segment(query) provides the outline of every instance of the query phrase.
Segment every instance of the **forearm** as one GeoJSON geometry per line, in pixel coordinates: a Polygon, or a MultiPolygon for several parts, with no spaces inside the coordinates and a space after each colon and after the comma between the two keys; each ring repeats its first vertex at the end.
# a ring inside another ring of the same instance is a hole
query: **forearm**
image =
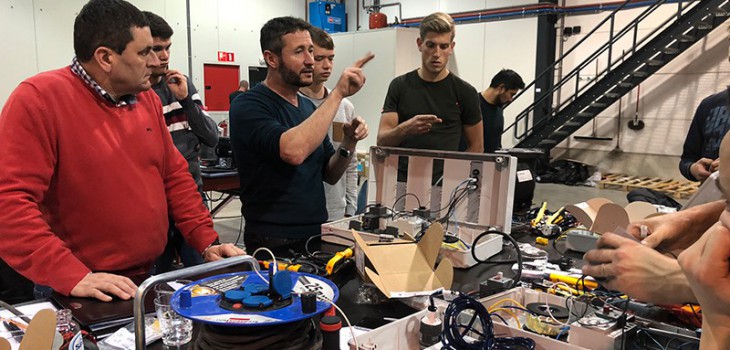
{"type": "Polygon", "coordinates": [[[725,201],[721,200],[716,201],[704,204],[681,211],[680,214],[684,214],[683,217],[689,220],[689,227],[693,228],[693,231],[686,233],[695,235],[697,239],[714,225],[718,222],[719,218],[725,207],[725,201]]]}
{"type": "MultiPolygon", "coordinates": [[[[381,116],[376,142],[378,146],[385,146],[398,147],[408,135],[406,128],[399,122],[399,118],[397,112],[384,112],[381,116]]],[[[410,121],[406,121],[403,123],[407,123],[410,121]]]]}
{"type": "Polygon", "coordinates": [[[216,124],[202,109],[199,105],[188,96],[188,97],[181,101],[179,101],[184,111],[187,116],[189,125],[191,129],[203,144],[212,147],[216,146],[218,139],[218,129],[216,124]]]}
{"type": "Polygon", "coordinates": [[[340,147],[350,151],[350,157],[343,157],[337,152],[331,156],[327,164],[326,170],[323,178],[325,182],[332,185],[336,184],[350,164],[351,157],[354,157],[356,142],[346,139],[341,143],[340,147]]]}
{"type": "Polygon", "coordinates": [[[666,286],[660,290],[660,293],[664,294],[664,297],[670,298],[669,302],[664,302],[665,305],[671,303],[675,304],[698,303],[697,299],[689,283],[689,281],[676,260],[672,260],[672,270],[666,277],[666,286]],[[671,291],[671,293],[666,293],[666,291],[671,291]]]}
{"type": "Polygon", "coordinates": [[[342,96],[334,90],[321,105],[303,122],[299,125],[286,131],[282,134],[279,142],[280,148],[280,156],[284,162],[294,165],[300,165],[315,149],[321,145],[331,125],[340,103],[342,100],[342,96]]]}
{"type": "MultiPolygon", "coordinates": [[[[701,342],[700,345],[700,350],[711,350],[724,349],[730,342],[730,329],[728,325],[730,323],[722,323],[714,324],[714,322],[710,321],[709,322],[707,317],[703,318],[701,342]]],[[[730,322],[730,320],[725,320],[725,322],[730,322]]]]}

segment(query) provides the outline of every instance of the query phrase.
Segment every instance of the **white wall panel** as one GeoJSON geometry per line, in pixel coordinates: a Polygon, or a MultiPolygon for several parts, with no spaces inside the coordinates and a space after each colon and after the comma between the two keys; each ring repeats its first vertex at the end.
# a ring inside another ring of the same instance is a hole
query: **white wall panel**
{"type": "Polygon", "coordinates": [[[32,2],[21,0],[0,0],[0,30],[6,34],[3,38],[3,52],[0,56],[0,75],[2,79],[0,85],[0,110],[10,94],[17,86],[21,82],[28,77],[38,72],[38,65],[33,20],[34,11],[32,2]]]}

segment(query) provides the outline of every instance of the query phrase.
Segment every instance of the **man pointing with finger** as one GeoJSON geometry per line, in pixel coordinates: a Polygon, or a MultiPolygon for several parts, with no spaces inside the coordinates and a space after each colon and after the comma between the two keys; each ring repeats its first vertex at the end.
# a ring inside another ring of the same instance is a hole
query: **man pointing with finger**
{"type": "Polygon", "coordinates": [[[477,92],[473,86],[451,73],[446,67],[454,48],[455,25],[453,19],[447,14],[437,12],[426,17],[420,24],[420,36],[416,41],[422,57],[422,64],[420,68],[398,77],[391,82],[385,101],[376,143],[381,146],[392,146],[423,149],[457,151],[462,134],[467,142],[467,152],[484,152],[482,120],[477,92]]]}
{"type": "Polygon", "coordinates": [[[275,253],[285,253],[290,249],[301,251],[307,238],[320,233],[320,225],[327,220],[323,182],[335,184],[347,168],[358,141],[364,139],[368,133],[367,126],[359,116],[343,126],[344,136],[339,148],[335,150],[327,134],[342,99],[358,92],[366,80],[361,67],[375,56],[368,54],[343,72],[336,86],[316,110],[314,104],[297,93],[299,89],[313,83],[314,48],[309,31],[311,25],[301,19],[280,16],[269,21],[262,27],[260,40],[263,56],[268,68],[267,77],[263,82],[234,100],[230,112],[233,151],[239,168],[241,191],[242,213],[246,222],[244,240],[248,252],[260,247],[272,248],[275,253]]]}

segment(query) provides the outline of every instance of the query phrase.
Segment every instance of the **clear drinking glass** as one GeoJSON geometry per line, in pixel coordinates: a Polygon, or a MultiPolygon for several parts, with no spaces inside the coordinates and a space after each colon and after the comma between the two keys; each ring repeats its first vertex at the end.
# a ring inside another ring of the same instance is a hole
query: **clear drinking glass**
{"type": "Polygon", "coordinates": [[[190,342],[192,338],[193,325],[192,321],[183,317],[175,312],[169,302],[169,298],[165,301],[158,298],[154,301],[156,310],[156,314],[158,319],[162,336],[163,344],[169,346],[178,346],[186,344],[190,342]]]}

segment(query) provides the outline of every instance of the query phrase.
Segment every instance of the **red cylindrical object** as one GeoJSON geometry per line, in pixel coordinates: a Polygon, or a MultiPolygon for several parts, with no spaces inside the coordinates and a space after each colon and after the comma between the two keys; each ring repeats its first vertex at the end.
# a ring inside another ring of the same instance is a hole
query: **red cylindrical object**
{"type": "Polygon", "coordinates": [[[384,13],[380,12],[373,12],[370,14],[369,21],[369,28],[372,29],[385,28],[387,25],[387,17],[384,13]]]}

